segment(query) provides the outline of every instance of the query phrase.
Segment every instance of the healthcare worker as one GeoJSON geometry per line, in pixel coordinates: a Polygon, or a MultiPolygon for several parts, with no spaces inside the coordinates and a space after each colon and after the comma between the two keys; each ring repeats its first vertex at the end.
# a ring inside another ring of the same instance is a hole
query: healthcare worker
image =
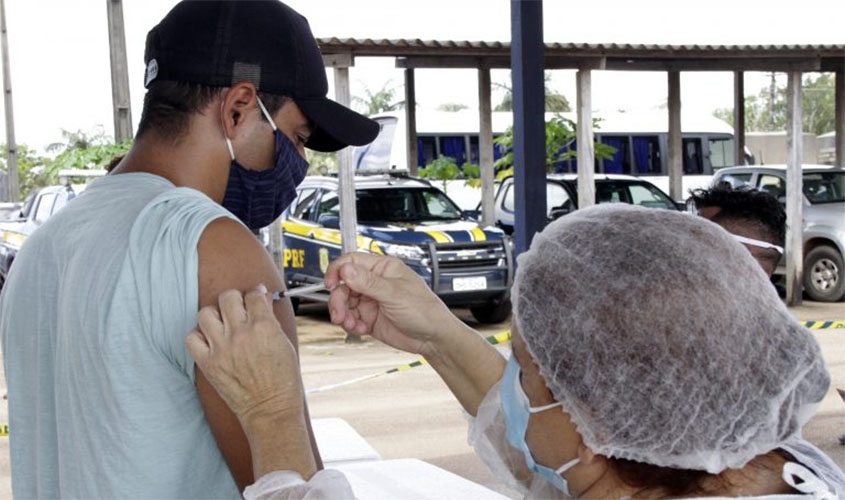
{"type": "MultiPolygon", "coordinates": [[[[824,454],[799,434],[828,390],[830,380],[815,339],[791,317],[748,250],[715,223],[680,213],[611,204],[580,210],[553,223],[535,237],[530,250],[519,257],[513,293],[514,312],[512,353],[507,361],[477,333],[457,319],[416,274],[395,259],[363,254],[346,255],[329,266],[325,283],[332,291],[329,307],[332,320],[351,334],[369,334],[395,348],[424,355],[470,415],[469,441],[492,470],[530,498],[845,498],[845,474],[824,454]]],[[[338,471],[315,471],[306,442],[293,431],[303,432],[300,385],[290,381],[298,369],[292,348],[269,314],[262,290],[243,298],[236,291],[220,297],[220,310],[201,310],[198,330],[188,335],[188,347],[197,363],[239,417],[252,445],[257,482],[245,491],[247,498],[352,498],[350,486],[338,471]]]]}

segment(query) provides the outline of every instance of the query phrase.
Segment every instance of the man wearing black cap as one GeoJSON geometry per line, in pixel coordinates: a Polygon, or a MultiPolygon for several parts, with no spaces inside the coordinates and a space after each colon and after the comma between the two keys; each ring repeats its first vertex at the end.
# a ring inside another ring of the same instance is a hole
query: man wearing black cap
{"type": "MultiPolygon", "coordinates": [[[[133,148],[108,176],[90,183],[85,193],[49,220],[22,247],[0,299],[0,329],[9,394],[13,494],[21,498],[121,498],[126,497],[211,498],[235,497],[253,480],[248,445],[239,423],[186,353],[183,337],[195,325],[198,307],[214,304],[225,289],[249,290],[263,283],[271,292],[284,286],[269,256],[251,232],[272,223],[290,203],[307,169],[304,147],[326,152],[373,141],[379,129],[376,123],[326,99],[327,84],[321,55],[305,18],[276,0],[246,1],[183,1],[148,33],[145,57],[147,97],[133,148]]],[[[273,311],[295,346],[296,332],[290,303],[278,300],[273,311]]]]}

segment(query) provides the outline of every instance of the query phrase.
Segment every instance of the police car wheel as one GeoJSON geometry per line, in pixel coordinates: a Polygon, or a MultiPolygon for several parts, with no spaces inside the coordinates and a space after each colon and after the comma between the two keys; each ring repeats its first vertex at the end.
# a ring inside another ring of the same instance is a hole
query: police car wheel
{"type": "Polygon", "coordinates": [[[510,300],[492,301],[480,306],[474,306],[469,308],[473,316],[479,323],[486,324],[491,324],[503,322],[511,315],[512,307],[510,300]]]}
{"type": "Polygon", "coordinates": [[[290,299],[294,315],[298,314],[298,310],[300,303],[300,301],[298,297],[291,297],[290,299]]]}

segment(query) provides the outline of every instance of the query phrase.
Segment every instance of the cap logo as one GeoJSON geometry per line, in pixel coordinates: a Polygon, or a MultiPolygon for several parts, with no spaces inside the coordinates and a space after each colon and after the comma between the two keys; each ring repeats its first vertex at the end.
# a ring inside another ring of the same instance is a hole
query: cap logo
{"type": "Polygon", "coordinates": [[[158,64],[156,59],[151,59],[147,65],[145,77],[145,87],[149,85],[157,76],[158,72],[158,64]]]}

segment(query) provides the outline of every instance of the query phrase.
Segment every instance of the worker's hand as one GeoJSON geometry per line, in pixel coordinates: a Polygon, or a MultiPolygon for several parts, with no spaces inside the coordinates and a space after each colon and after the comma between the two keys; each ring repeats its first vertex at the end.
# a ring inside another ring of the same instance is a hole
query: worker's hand
{"type": "Polygon", "coordinates": [[[201,370],[246,429],[260,419],[273,419],[287,413],[302,414],[303,401],[297,354],[275,317],[267,298],[265,288],[262,286],[244,296],[237,290],[224,291],[219,297],[219,307],[207,306],[198,312],[198,327],[186,337],[187,349],[201,370]]]}
{"type": "Polygon", "coordinates": [[[332,322],[341,326],[350,334],[361,335],[368,334],[394,347],[408,352],[426,355],[429,348],[436,348],[439,340],[450,333],[460,322],[417,274],[395,258],[359,253],[351,253],[343,256],[331,264],[325,273],[325,284],[331,292],[329,307],[332,322]]]}

